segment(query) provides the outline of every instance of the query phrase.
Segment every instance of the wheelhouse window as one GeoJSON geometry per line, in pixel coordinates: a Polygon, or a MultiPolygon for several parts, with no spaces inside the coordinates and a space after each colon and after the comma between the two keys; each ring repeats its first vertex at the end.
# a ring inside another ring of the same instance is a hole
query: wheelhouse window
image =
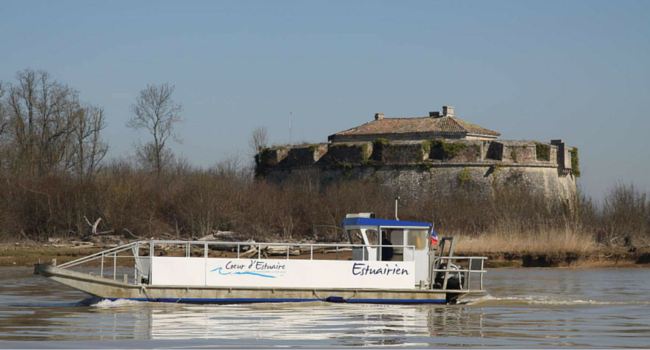
{"type": "Polygon", "coordinates": [[[426,242],[428,230],[422,229],[418,230],[410,229],[407,234],[407,241],[406,245],[410,245],[415,246],[415,250],[422,250],[426,248],[426,242]]]}
{"type": "Polygon", "coordinates": [[[350,244],[355,245],[362,245],[364,244],[360,229],[353,229],[347,231],[349,240],[350,240],[350,244]]]}
{"type": "Polygon", "coordinates": [[[366,236],[368,240],[369,245],[373,246],[378,245],[379,245],[378,236],[378,234],[376,230],[366,230],[366,236]]]}

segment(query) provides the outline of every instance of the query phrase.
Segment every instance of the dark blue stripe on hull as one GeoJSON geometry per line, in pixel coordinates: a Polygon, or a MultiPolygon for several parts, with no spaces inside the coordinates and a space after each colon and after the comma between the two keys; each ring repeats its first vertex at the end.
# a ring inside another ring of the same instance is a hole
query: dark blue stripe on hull
{"type": "Polygon", "coordinates": [[[351,303],[376,303],[399,304],[403,304],[424,303],[429,303],[446,304],[446,299],[349,299],[344,302],[351,303]]]}
{"type": "MultiPolygon", "coordinates": [[[[142,298],[129,298],[127,300],[156,302],[173,303],[188,303],[211,304],[245,303],[283,302],[299,302],[322,301],[329,301],[325,299],[288,299],[248,298],[231,298],[227,299],[221,298],[217,299],[211,298],[183,298],[179,299],[175,298],[160,298],[156,299],[142,298]]],[[[392,304],[404,304],[425,303],[446,304],[446,299],[349,299],[340,302],[355,303],[392,304]]],[[[120,299],[121,298],[104,298],[113,301],[120,299]]]]}

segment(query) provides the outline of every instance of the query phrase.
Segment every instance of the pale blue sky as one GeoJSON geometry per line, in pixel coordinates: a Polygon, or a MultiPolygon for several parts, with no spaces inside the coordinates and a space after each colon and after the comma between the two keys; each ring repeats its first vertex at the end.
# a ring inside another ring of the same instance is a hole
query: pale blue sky
{"type": "Polygon", "coordinates": [[[247,140],[254,127],[267,126],[271,142],[288,142],[288,113],[293,112],[293,140],[326,141],[328,135],[367,122],[379,111],[390,117],[421,117],[446,105],[455,105],[457,117],[502,133],[502,139],[563,140],[579,148],[583,176],[579,181],[585,190],[596,197],[619,181],[650,190],[650,1],[164,1],[0,1],[0,80],[12,81],[16,72],[25,68],[42,69],[80,91],[83,100],[105,107],[109,124],[105,132],[113,157],[129,152],[134,139],[147,137],[124,127],[137,92],[149,84],[171,83],[176,86],[175,99],[183,103],[186,122],[176,129],[186,142],[172,147],[195,164],[208,166],[228,155],[247,151],[247,140]]]}

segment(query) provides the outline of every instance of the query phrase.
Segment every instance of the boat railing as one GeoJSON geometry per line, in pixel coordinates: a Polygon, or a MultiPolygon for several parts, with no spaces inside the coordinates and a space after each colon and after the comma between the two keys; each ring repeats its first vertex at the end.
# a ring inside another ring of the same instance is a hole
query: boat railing
{"type": "MultiPolygon", "coordinates": [[[[250,254],[252,248],[244,252],[242,251],[241,247],[256,247],[255,252],[258,259],[262,259],[263,248],[274,247],[286,247],[286,258],[290,260],[291,252],[291,248],[302,247],[309,247],[310,260],[314,260],[314,252],[320,248],[331,248],[335,251],[330,251],[327,253],[336,253],[338,259],[338,253],[341,252],[340,248],[349,249],[361,249],[362,253],[362,261],[371,256],[366,256],[366,249],[361,248],[371,248],[380,249],[387,246],[378,245],[354,244],[335,244],[313,243],[276,243],[254,242],[233,242],[211,241],[187,241],[165,240],[157,240],[146,242],[152,244],[151,248],[153,253],[154,246],[163,244],[172,245],[186,245],[186,257],[191,257],[191,245],[195,245],[204,246],[204,256],[208,258],[209,246],[215,245],[236,247],[237,259],[241,258],[242,253],[250,254]]],[[[414,245],[391,245],[390,248],[401,248],[412,252],[416,249],[414,245]]]]}
{"type": "Polygon", "coordinates": [[[446,268],[436,268],[432,269],[434,276],[439,272],[445,272],[444,281],[442,287],[443,290],[447,290],[448,281],[450,276],[457,274],[466,273],[466,283],[462,283],[459,292],[467,292],[471,290],[471,280],[472,274],[479,276],[479,289],[483,291],[483,275],[487,272],[484,268],[484,263],[487,257],[468,257],[458,256],[446,257],[436,257],[436,259],[443,260],[447,260],[446,268]],[[465,269],[461,263],[461,268],[454,268],[450,262],[452,261],[463,262],[467,262],[465,269]],[[462,289],[464,285],[466,289],[462,289]]]}
{"type": "MultiPolygon", "coordinates": [[[[62,268],[67,268],[75,266],[90,261],[106,257],[111,255],[115,256],[119,253],[131,249],[139,243],[142,244],[146,244],[146,241],[141,241],[139,242],[133,242],[120,246],[105,250],[62,264],[57,267],[62,268]]],[[[131,258],[133,256],[127,256],[131,258]]],[[[119,257],[124,257],[123,255],[119,257]]]]}
{"type": "MultiPolygon", "coordinates": [[[[369,261],[371,257],[368,248],[377,248],[376,258],[380,257],[382,245],[348,244],[285,243],[245,242],[201,241],[166,240],[151,240],[149,241],[138,241],[101,251],[60,265],[57,267],[65,269],[100,260],[100,266],[99,277],[104,277],[104,269],[106,260],[112,260],[113,270],[112,279],[117,281],[117,260],[125,258],[134,259],[134,278],[135,284],[140,284],[140,276],[147,277],[148,267],[144,267],[142,261],[155,256],[157,246],[168,245],[185,250],[184,257],[188,258],[192,257],[192,248],[198,246],[203,248],[203,254],[197,258],[208,258],[212,246],[231,247],[236,250],[236,259],[246,258],[271,259],[264,251],[269,247],[286,247],[285,259],[291,259],[292,250],[299,248],[299,255],[303,254],[302,248],[309,248],[309,260],[320,260],[314,258],[314,253],[335,253],[335,259],[321,259],[325,260],[339,260],[340,253],[357,249],[361,250],[361,261],[369,261]],[[149,254],[140,255],[141,248],[149,254]],[[120,253],[131,251],[130,255],[120,255],[120,253]],[[241,247],[251,247],[244,251],[241,247]],[[332,249],[326,251],[327,247],[332,249]]],[[[415,245],[391,245],[392,248],[401,248],[404,252],[411,251],[410,258],[404,261],[415,261],[415,245]]],[[[402,259],[406,259],[408,254],[402,253],[402,259]]],[[[124,283],[128,281],[128,276],[124,274],[124,283]]]]}

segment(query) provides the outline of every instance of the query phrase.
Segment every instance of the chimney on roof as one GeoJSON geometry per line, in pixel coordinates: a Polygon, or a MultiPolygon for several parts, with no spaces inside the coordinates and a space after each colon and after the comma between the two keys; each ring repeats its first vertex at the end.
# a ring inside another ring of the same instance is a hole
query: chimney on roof
{"type": "Polygon", "coordinates": [[[454,117],[454,107],[452,106],[443,106],[443,112],[442,110],[443,116],[445,116],[454,117]]]}
{"type": "Polygon", "coordinates": [[[379,120],[384,119],[384,113],[375,113],[375,120],[379,120]]]}
{"type": "Polygon", "coordinates": [[[440,117],[441,116],[439,111],[430,111],[429,113],[429,117],[436,118],[440,117]]]}

